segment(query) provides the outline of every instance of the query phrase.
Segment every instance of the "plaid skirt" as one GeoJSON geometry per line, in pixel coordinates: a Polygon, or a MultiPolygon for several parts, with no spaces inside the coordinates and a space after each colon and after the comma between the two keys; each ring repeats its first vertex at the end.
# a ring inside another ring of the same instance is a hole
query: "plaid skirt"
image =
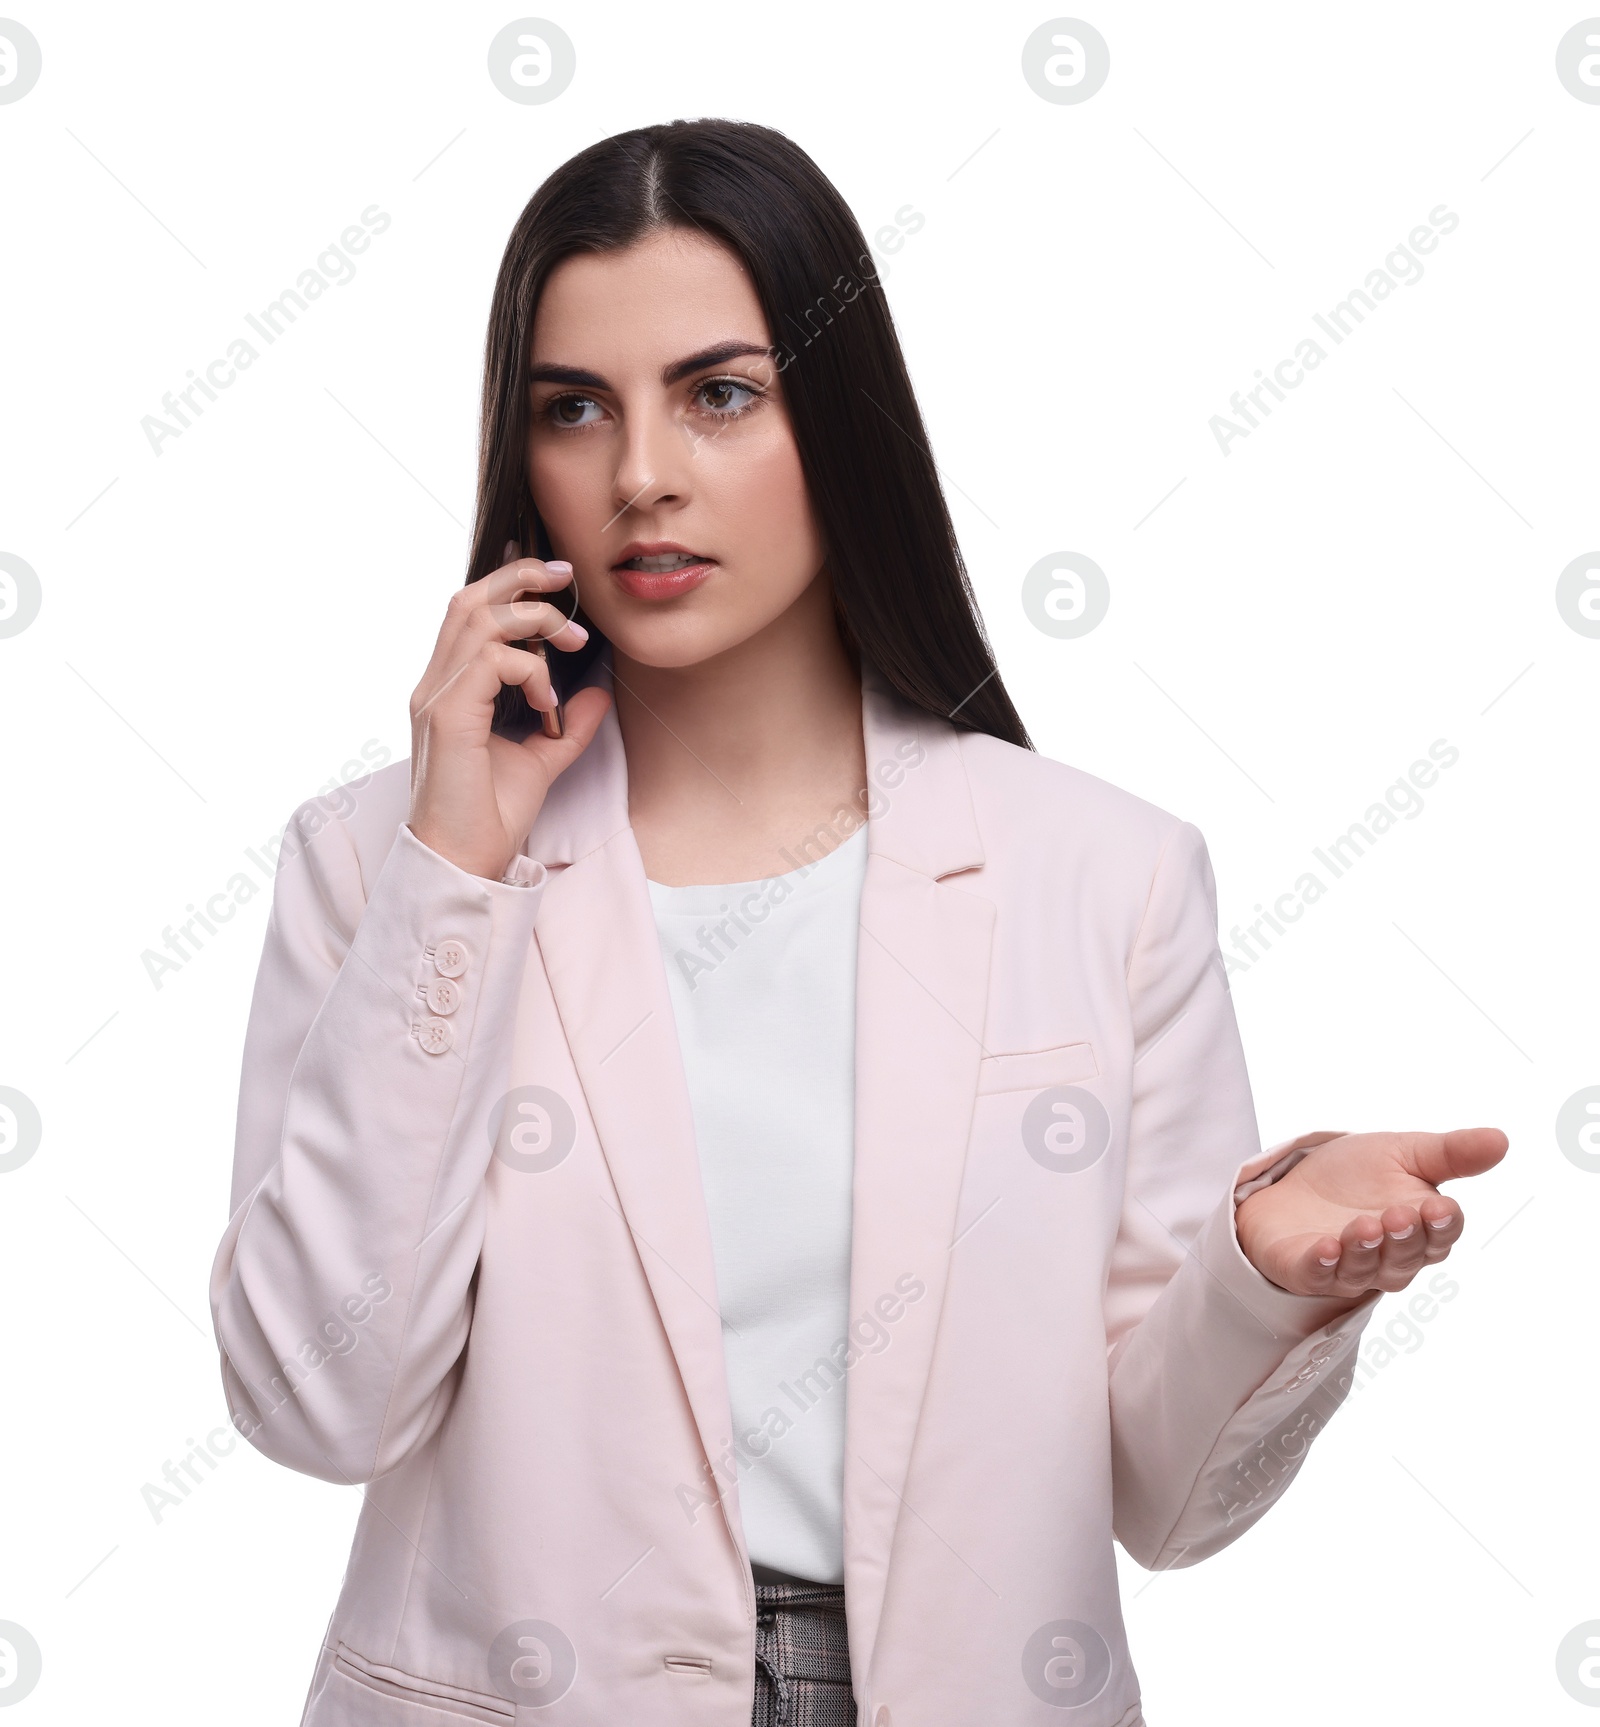
{"type": "Polygon", "coordinates": [[[856,1727],[857,1713],[852,1693],[843,1586],[839,1585],[759,1583],[755,1584],[757,1604],[755,1691],[751,1727],[856,1727]]]}

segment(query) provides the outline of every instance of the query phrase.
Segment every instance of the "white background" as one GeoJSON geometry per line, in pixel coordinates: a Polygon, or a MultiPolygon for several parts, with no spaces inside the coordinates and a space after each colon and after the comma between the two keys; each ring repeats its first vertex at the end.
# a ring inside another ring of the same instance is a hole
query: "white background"
{"type": "MultiPolygon", "coordinates": [[[[226,1218],[239,1050],[268,901],[264,892],[157,990],[141,958],[366,745],[407,753],[407,699],[465,561],[484,320],[505,235],[540,179],[595,138],[647,122],[712,113],[772,123],[812,153],[872,234],[909,203],[926,221],[885,264],[887,288],[1004,676],[1039,746],[1200,825],[1218,877],[1224,945],[1441,737],[1460,760],[1234,987],[1265,1143],[1307,1129],[1503,1127],[1506,1162],[1461,1189],[1469,1231],[1449,1263],[1460,1290],[1349,1398],[1286,1498],[1241,1542],[1198,1568],[1153,1577],[1124,1562],[1128,1627],[1152,1724],[1589,1720],[1556,1681],[1557,1643],[1600,1610],[1594,1481],[1596,1176],[1561,1155],[1553,1125],[1562,1102],[1599,1079],[1594,892],[1598,641],[1567,627],[1554,602],[1559,570],[1598,544],[1595,194],[1600,115],[1557,81],[1555,44],[1585,12],[1557,5],[1091,6],[1112,70],[1091,101],[1047,104],[1022,80],[1020,48],[1050,9],[550,3],[578,50],[574,83],[550,105],[514,105],[488,81],[485,50],[514,8],[61,6],[14,2],[44,51],[38,87],[0,112],[4,175],[4,549],[39,572],[42,613],[0,649],[5,785],[3,1082],[29,1094],[45,1121],[41,1151],[0,1183],[0,1297],[6,1312],[0,1612],[39,1639],[45,1676],[16,1721],[293,1724],[339,1582],[359,1499],[238,1448],[158,1524],[141,1490],[225,1416],[205,1282],[226,1218]],[[1252,435],[1222,453],[1207,426],[1442,202],[1460,217],[1416,284],[1396,292],[1252,435]],[[329,292],[158,457],[140,427],[373,203],[393,217],[346,285],[329,292]],[[1109,616],[1080,640],[1049,639],[1022,612],[1023,573],[1062,549],[1095,559],[1111,583],[1109,616]]],[[[1386,1297],[1368,1339],[1405,1312],[1386,1297]]]]}

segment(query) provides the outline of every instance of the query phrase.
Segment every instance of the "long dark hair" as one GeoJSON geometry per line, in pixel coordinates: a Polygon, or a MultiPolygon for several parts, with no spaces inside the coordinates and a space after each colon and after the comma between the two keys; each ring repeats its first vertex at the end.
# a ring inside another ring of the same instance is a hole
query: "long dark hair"
{"type": "MultiPolygon", "coordinates": [[[[468,581],[499,568],[506,540],[518,538],[526,555],[553,555],[528,495],[526,457],[531,415],[527,376],[535,311],[549,272],[569,254],[621,250],[662,226],[696,229],[727,246],[745,264],[765,314],[812,506],[826,546],[841,636],[907,700],[960,726],[1033,748],[1002,681],[974,599],[886,300],[862,231],[838,192],[806,153],[778,131],[751,123],[701,118],[639,128],[594,143],[561,166],[534,193],[510,235],[496,280],[486,345],[476,518],[468,581]]],[[[605,639],[580,608],[590,639],[581,653],[550,655],[557,694],[566,697],[581,680],[605,639]]],[[[497,701],[495,730],[519,737],[538,722],[519,687],[506,686],[497,701]]]]}

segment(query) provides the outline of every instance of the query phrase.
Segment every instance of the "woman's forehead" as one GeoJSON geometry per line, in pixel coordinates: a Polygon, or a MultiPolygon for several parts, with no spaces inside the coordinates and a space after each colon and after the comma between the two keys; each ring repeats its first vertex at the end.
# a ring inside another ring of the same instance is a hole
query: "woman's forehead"
{"type": "Polygon", "coordinates": [[[725,246],[693,230],[667,228],[623,250],[573,254],[554,268],[542,292],[532,335],[532,357],[536,362],[580,366],[642,364],[654,371],[674,359],[709,348],[737,334],[767,346],[771,339],[757,294],[742,261],[725,246]]]}

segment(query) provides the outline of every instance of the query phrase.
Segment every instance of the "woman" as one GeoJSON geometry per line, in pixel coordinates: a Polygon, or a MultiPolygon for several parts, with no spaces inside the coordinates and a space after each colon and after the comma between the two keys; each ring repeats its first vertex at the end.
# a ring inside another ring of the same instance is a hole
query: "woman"
{"type": "Polygon", "coordinates": [[[535,194],[508,243],[491,311],[474,557],[412,700],[413,758],[293,817],[247,1034],[232,1217],[213,1275],[213,1306],[233,1419],[267,1456],[367,1492],[347,1577],[310,1685],[310,1727],[456,1721],[1004,1727],[1068,1706],[1094,1727],[1142,1719],[1117,1601],[1112,1535],[1145,1567],[1191,1564],[1233,1540],[1278,1494],[1349,1385],[1348,1365],[1376,1300],[1449,1252],[1463,1216],[1437,1185],[1493,1166],[1503,1133],[1307,1133],[1263,1152],[1220,954],[1209,857],[1195,827],[1031,748],[982,635],[871,255],[839,196],[802,151],[764,127],[700,120],[621,134],[574,157],[535,194]]]}

